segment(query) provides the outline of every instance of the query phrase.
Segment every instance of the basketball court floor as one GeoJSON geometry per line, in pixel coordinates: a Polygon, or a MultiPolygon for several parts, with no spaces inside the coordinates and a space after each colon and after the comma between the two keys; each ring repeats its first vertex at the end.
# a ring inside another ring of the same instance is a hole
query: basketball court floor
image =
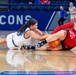
{"type": "MultiPolygon", "coordinates": [[[[20,51],[21,50],[9,50],[6,45],[5,43],[4,45],[0,45],[0,72],[7,71],[76,71],[76,56],[75,52],[69,51],[33,51],[29,50],[31,51],[24,50],[20,51]],[[17,53],[15,57],[17,58],[14,58],[14,64],[12,65],[9,63],[8,63],[6,59],[8,51],[9,52],[15,52],[17,53]]],[[[5,37],[7,34],[4,36],[5,32],[2,33],[2,31],[0,35],[3,35],[0,37],[5,37]]]]}

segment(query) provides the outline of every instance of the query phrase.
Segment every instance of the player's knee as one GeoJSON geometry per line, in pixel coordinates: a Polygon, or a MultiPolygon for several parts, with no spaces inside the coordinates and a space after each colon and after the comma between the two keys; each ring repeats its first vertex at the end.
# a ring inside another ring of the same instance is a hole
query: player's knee
{"type": "Polygon", "coordinates": [[[67,32],[65,30],[61,30],[60,33],[62,36],[66,36],[67,32]]]}
{"type": "Polygon", "coordinates": [[[64,30],[61,30],[60,33],[59,39],[62,40],[64,40],[67,34],[68,33],[64,30]]]}

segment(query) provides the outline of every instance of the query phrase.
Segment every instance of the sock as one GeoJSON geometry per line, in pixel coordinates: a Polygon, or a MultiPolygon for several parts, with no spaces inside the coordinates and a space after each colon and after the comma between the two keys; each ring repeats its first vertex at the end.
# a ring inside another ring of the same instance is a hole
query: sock
{"type": "Polygon", "coordinates": [[[21,46],[25,49],[31,50],[29,49],[36,50],[34,49],[39,48],[48,42],[45,40],[44,40],[42,41],[41,42],[34,45],[35,46],[29,45],[25,45],[21,46]]]}
{"type": "Polygon", "coordinates": [[[36,44],[35,43],[35,48],[38,48],[42,46],[48,42],[45,40],[41,41],[40,43],[36,44]]]}
{"type": "Polygon", "coordinates": [[[33,49],[31,50],[35,50],[35,46],[29,45],[25,45],[21,46],[25,49],[30,50],[33,49]]]}

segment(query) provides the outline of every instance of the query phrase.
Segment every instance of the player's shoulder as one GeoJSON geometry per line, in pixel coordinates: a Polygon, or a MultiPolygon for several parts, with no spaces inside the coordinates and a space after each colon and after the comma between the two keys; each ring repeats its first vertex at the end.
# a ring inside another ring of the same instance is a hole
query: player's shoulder
{"type": "Polygon", "coordinates": [[[31,34],[35,32],[33,30],[28,30],[30,31],[27,33],[31,34]]]}

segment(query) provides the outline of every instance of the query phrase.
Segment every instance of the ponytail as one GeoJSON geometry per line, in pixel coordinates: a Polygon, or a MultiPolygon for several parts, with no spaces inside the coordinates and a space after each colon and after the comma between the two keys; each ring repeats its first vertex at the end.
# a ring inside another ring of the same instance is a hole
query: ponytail
{"type": "Polygon", "coordinates": [[[17,31],[18,35],[20,35],[25,31],[28,26],[27,27],[27,23],[25,24],[17,31]]]}
{"type": "Polygon", "coordinates": [[[37,22],[38,24],[37,20],[36,20],[33,18],[32,18],[25,24],[17,31],[18,35],[21,35],[26,29],[26,28],[31,26],[32,24],[32,26],[36,24],[37,22]]]}

